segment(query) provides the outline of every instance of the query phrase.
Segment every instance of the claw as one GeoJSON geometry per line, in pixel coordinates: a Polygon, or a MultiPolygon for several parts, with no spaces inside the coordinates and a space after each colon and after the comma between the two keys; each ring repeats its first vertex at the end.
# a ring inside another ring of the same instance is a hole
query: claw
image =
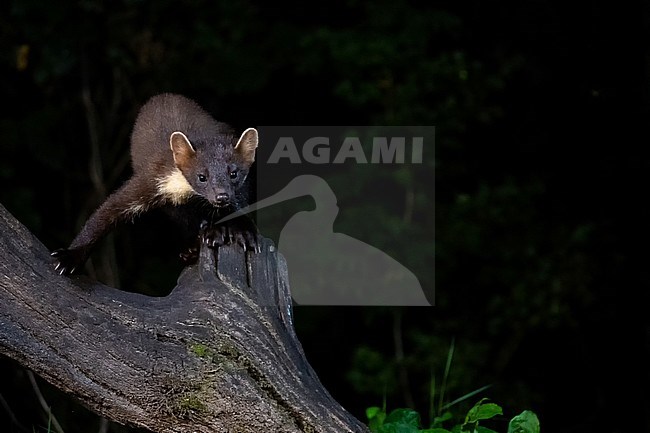
{"type": "Polygon", "coordinates": [[[74,249],[60,248],[51,253],[51,256],[56,258],[54,265],[54,271],[61,275],[69,275],[75,272],[85,262],[86,250],[82,248],[72,248],[74,249]]]}
{"type": "Polygon", "coordinates": [[[238,245],[242,247],[245,252],[252,251],[256,252],[260,251],[258,244],[257,230],[255,226],[247,220],[235,220],[226,224],[214,225],[210,225],[204,221],[201,225],[201,229],[200,238],[202,242],[209,247],[215,249],[221,246],[228,245],[238,245]]]}
{"type": "Polygon", "coordinates": [[[208,221],[204,220],[202,220],[202,222],[200,224],[200,230],[204,230],[206,229],[208,225],[208,221]]]}

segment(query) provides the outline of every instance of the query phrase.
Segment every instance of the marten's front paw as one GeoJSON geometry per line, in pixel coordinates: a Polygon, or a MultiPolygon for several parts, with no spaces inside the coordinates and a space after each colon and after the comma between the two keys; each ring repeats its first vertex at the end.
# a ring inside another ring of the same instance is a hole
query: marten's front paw
{"type": "Polygon", "coordinates": [[[209,247],[214,248],[221,246],[233,244],[238,244],[242,246],[245,251],[252,251],[259,252],[259,246],[257,230],[254,224],[249,221],[237,221],[240,219],[235,219],[222,224],[210,226],[203,224],[201,237],[203,242],[209,247]]]}
{"type": "Polygon", "coordinates": [[[257,231],[245,230],[234,230],[230,230],[232,242],[230,243],[235,243],[241,245],[245,251],[253,251],[259,254],[260,250],[257,231]]]}
{"type": "Polygon", "coordinates": [[[86,256],[85,252],[83,250],[62,248],[63,249],[58,249],[51,253],[51,256],[55,258],[55,270],[61,275],[68,275],[73,273],[85,262],[86,256]]]}

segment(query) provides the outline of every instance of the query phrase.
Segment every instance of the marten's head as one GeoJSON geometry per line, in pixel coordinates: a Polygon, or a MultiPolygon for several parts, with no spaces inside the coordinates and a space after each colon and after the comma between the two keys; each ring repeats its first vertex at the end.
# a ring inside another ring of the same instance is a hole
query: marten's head
{"type": "Polygon", "coordinates": [[[255,159],[255,153],[258,143],[258,134],[256,129],[250,128],[244,131],[239,139],[231,135],[220,135],[203,139],[198,139],[192,143],[183,132],[177,131],[172,133],[170,137],[170,143],[175,165],[192,189],[192,193],[198,194],[215,206],[221,208],[234,207],[236,194],[242,186],[255,159]]]}

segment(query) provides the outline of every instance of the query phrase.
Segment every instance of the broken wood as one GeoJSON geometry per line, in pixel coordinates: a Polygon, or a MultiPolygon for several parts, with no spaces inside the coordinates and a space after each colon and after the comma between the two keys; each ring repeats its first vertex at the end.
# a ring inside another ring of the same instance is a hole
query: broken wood
{"type": "Polygon", "coordinates": [[[214,249],[202,248],[198,264],[184,269],[171,295],[157,298],[121,291],[82,277],[61,277],[54,271],[48,250],[0,204],[0,352],[30,369],[55,386],[73,396],[96,413],[119,423],[146,428],[155,432],[365,432],[370,431],[336,402],[324,388],[308,363],[294,331],[286,264],[270,240],[263,239],[261,253],[244,253],[239,246],[214,249]]]}

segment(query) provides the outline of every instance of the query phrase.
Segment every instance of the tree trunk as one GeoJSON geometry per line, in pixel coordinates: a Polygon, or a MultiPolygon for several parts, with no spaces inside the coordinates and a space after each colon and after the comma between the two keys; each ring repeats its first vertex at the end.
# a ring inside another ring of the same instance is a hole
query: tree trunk
{"type": "Polygon", "coordinates": [[[61,277],[54,271],[48,250],[0,205],[0,352],[16,360],[57,387],[73,395],[92,410],[114,421],[160,432],[366,432],[367,428],[342,408],[323,387],[307,361],[294,331],[286,264],[269,240],[264,239],[261,254],[245,253],[238,247],[201,250],[199,262],[183,271],[173,292],[165,298],[154,298],[121,291],[82,277],[61,277]]]}

